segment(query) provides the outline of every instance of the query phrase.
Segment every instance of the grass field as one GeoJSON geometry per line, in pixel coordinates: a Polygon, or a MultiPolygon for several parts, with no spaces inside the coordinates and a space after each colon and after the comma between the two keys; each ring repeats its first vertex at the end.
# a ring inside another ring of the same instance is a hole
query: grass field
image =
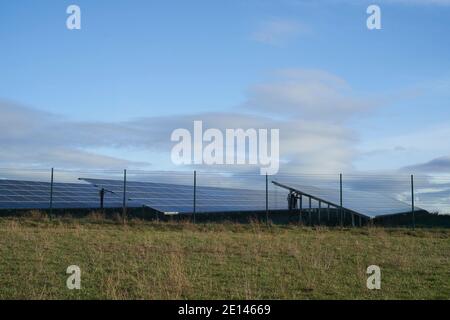
{"type": "Polygon", "coordinates": [[[430,229],[419,230],[371,228],[339,229],[290,226],[267,226],[260,224],[203,224],[132,221],[124,223],[92,215],[83,219],[60,218],[50,219],[36,215],[24,218],[0,218],[0,299],[7,299],[342,299],[450,299],[450,230],[430,229]],[[68,290],[66,286],[66,267],[77,264],[81,269],[81,290],[68,290]],[[373,264],[380,266],[382,274],[381,290],[368,290],[366,268],[373,264]]]}

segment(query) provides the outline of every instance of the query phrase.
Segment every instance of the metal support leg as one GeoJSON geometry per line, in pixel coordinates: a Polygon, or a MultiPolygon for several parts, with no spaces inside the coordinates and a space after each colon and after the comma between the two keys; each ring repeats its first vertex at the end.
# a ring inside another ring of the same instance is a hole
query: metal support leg
{"type": "Polygon", "coordinates": [[[309,218],[309,225],[312,225],[312,219],[311,212],[312,210],[311,197],[309,197],[309,208],[308,212],[309,218]]]}
{"type": "Polygon", "coordinates": [[[53,210],[53,194],[54,176],[54,168],[51,168],[51,176],[50,193],[50,202],[49,206],[50,212],[50,216],[52,216],[53,210]]]}
{"type": "Polygon", "coordinates": [[[302,224],[302,214],[303,206],[302,199],[302,195],[300,195],[299,200],[299,223],[302,224]]]}
{"type": "Polygon", "coordinates": [[[330,204],[328,204],[327,209],[327,220],[329,224],[330,221],[330,204]]]}
{"type": "Polygon", "coordinates": [[[196,196],[197,178],[197,173],[194,169],[194,173],[193,190],[193,223],[197,222],[196,221],[196,196]]]}
{"type": "Polygon", "coordinates": [[[123,181],[123,210],[122,215],[123,213],[123,219],[125,219],[127,214],[127,203],[126,198],[127,176],[127,171],[125,168],[124,172],[123,181]]]}
{"type": "Polygon", "coordinates": [[[319,226],[321,222],[321,211],[322,205],[321,201],[319,201],[318,216],[318,222],[319,226]]]}

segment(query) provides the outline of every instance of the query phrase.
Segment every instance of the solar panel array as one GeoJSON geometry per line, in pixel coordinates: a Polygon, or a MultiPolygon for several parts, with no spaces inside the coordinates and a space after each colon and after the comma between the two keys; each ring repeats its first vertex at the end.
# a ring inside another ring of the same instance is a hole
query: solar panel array
{"type": "MultiPolygon", "coordinates": [[[[0,180],[0,209],[48,209],[50,206],[50,192],[51,184],[47,182],[25,181],[17,180],[0,180]]],[[[53,183],[53,196],[52,207],[56,209],[96,208],[100,207],[100,200],[99,189],[89,184],[75,183],[53,183]]],[[[104,199],[104,208],[122,207],[122,203],[120,197],[106,192],[104,199]]]]}
{"type": "MultiPolygon", "coordinates": [[[[126,186],[127,190],[127,207],[137,207],[146,206],[164,213],[192,213],[194,205],[194,187],[190,185],[184,185],[169,183],[163,183],[128,181],[126,186]]],[[[104,208],[121,208],[123,203],[123,181],[119,180],[98,179],[82,178],[86,183],[53,183],[53,209],[100,208],[100,199],[99,190],[103,188],[109,191],[104,194],[104,208]]],[[[266,211],[266,195],[265,190],[203,186],[197,186],[195,204],[197,213],[230,212],[245,212],[266,211]]],[[[0,209],[48,209],[50,205],[50,192],[51,184],[46,182],[11,180],[0,180],[0,209]]],[[[411,212],[411,206],[392,197],[377,193],[344,189],[343,200],[343,207],[352,211],[371,218],[379,216],[411,212]]],[[[307,195],[311,195],[339,206],[340,199],[338,190],[291,183],[276,182],[286,187],[279,192],[268,192],[269,210],[288,210],[288,205],[286,197],[288,192],[286,189],[292,189],[307,195]]],[[[317,207],[317,201],[314,202],[312,207],[317,207]]]]}
{"type": "MultiPolygon", "coordinates": [[[[192,213],[194,204],[194,186],[162,183],[140,182],[128,181],[126,185],[127,195],[127,199],[152,208],[161,212],[168,213],[192,213]]],[[[216,187],[196,186],[196,212],[201,213],[226,212],[237,212],[264,211],[266,208],[265,202],[266,194],[264,190],[257,190],[216,187]]],[[[103,188],[117,194],[123,194],[123,182],[118,180],[112,180],[83,178],[81,179],[92,184],[99,188],[103,188]]],[[[269,193],[269,210],[287,210],[287,192],[269,193]]]]}
{"type": "MultiPolygon", "coordinates": [[[[344,189],[343,192],[343,208],[350,210],[370,218],[374,218],[378,216],[392,215],[411,212],[411,205],[386,195],[372,192],[359,191],[344,189]]],[[[307,195],[314,196],[339,206],[340,202],[340,197],[339,190],[333,189],[321,188],[288,182],[274,181],[288,189],[291,189],[307,195]]],[[[417,210],[421,210],[420,208],[416,208],[417,210]]]]}

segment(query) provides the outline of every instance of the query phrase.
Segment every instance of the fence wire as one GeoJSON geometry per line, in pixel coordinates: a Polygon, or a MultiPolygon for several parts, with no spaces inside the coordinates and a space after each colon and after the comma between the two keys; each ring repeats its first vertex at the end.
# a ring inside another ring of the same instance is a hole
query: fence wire
{"type": "Polygon", "coordinates": [[[336,216],[340,206],[362,213],[386,215],[393,213],[403,213],[424,211],[441,214],[450,214],[450,175],[364,174],[279,174],[266,177],[257,173],[190,171],[90,170],[70,170],[54,169],[52,181],[51,170],[5,168],[0,170],[0,209],[59,209],[67,207],[96,209],[105,207],[121,209],[125,211],[129,208],[146,206],[152,208],[159,201],[156,211],[169,212],[177,211],[192,214],[219,211],[256,211],[264,213],[283,210],[302,209],[315,210],[320,209],[321,216],[329,218],[330,211],[325,210],[331,208],[336,216]],[[291,190],[285,186],[291,187],[300,192],[294,193],[297,197],[294,207],[289,201],[291,190]],[[12,182],[17,184],[12,187],[12,182]]]}

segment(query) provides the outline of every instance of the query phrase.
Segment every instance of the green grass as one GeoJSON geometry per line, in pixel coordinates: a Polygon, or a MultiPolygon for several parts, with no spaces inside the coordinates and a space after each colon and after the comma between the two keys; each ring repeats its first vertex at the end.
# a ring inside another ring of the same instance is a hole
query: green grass
{"type": "Polygon", "coordinates": [[[311,228],[292,226],[268,226],[257,224],[205,224],[129,221],[125,224],[92,216],[85,219],[58,218],[50,220],[44,217],[0,218],[0,299],[450,299],[450,230],[424,229],[414,231],[405,229],[362,228],[349,229],[311,228]],[[367,290],[366,285],[366,267],[373,264],[380,266],[382,273],[381,290],[367,290]],[[66,267],[77,264],[82,269],[81,290],[67,290],[66,285],[66,267]]]}

